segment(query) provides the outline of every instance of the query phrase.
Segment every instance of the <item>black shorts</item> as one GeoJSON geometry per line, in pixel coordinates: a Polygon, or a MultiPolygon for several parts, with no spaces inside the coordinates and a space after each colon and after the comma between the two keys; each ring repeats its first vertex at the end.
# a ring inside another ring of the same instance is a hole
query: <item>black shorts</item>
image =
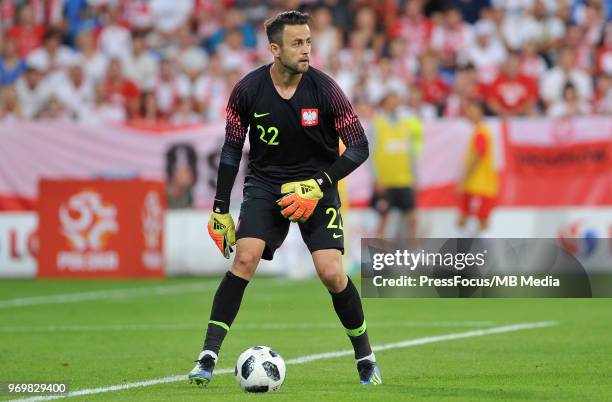
{"type": "MultiPolygon", "coordinates": [[[[274,253],[282,244],[288,233],[290,221],[282,216],[280,207],[275,203],[283,195],[271,191],[262,186],[250,185],[244,188],[244,200],[241,205],[237,229],[237,239],[244,238],[256,238],[264,240],[266,244],[262,257],[266,260],[272,260],[274,253]]],[[[340,213],[340,204],[336,190],[332,189],[320,200],[310,218],[305,223],[298,223],[301,235],[310,252],[323,249],[337,249],[344,253],[344,237],[342,219],[340,213]]]]}
{"type": "Polygon", "coordinates": [[[373,208],[378,212],[382,214],[389,212],[391,209],[396,208],[403,212],[408,212],[414,210],[415,208],[414,190],[410,187],[396,187],[394,188],[387,188],[383,194],[374,194],[371,203],[373,208]]]}

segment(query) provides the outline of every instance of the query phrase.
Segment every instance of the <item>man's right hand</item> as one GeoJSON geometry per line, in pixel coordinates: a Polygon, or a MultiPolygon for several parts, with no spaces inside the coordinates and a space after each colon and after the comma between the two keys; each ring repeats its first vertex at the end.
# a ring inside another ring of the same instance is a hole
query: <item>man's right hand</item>
{"type": "Polygon", "coordinates": [[[233,220],[230,213],[221,214],[213,212],[208,223],[208,231],[210,236],[217,246],[225,258],[230,259],[230,254],[233,250],[232,248],[236,243],[236,233],[233,220]]]}

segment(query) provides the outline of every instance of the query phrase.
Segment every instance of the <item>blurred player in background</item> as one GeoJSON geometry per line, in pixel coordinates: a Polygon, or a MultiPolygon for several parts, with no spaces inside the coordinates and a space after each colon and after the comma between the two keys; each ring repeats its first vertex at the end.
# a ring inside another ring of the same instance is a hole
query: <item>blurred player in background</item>
{"type": "Polygon", "coordinates": [[[494,157],[491,131],[482,119],[483,113],[481,106],[475,102],[466,104],[465,115],[474,126],[472,134],[468,144],[463,170],[463,174],[457,185],[457,192],[459,196],[459,204],[460,214],[458,225],[463,231],[469,216],[474,216],[478,219],[480,235],[488,228],[488,220],[495,203],[499,188],[498,177],[494,164],[494,157]]]}
{"type": "Polygon", "coordinates": [[[381,215],[377,231],[377,237],[384,237],[390,210],[396,208],[401,212],[405,225],[405,233],[408,238],[413,239],[417,238],[417,222],[415,208],[415,171],[416,161],[421,151],[423,138],[423,124],[417,116],[402,116],[399,109],[400,103],[400,98],[396,92],[388,92],[381,101],[381,111],[372,118],[373,142],[373,164],[375,176],[375,185],[372,206],[381,215]]]}
{"type": "Polygon", "coordinates": [[[224,256],[230,258],[231,246],[236,245],[236,255],[230,269],[221,282],[214,298],[203,349],[188,377],[198,384],[206,384],[210,381],[221,345],[238,312],[245,289],[255,272],[261,258],[270,260],[287,235],[290,222],[298,222],[302,238],[310,250],[317,273],[330,294],[334,308],[354,348],[358,374],[362,384],[379,385],[382,381],[369,341],[360,297],[355,286],[343,270],[342,259],[344,236],[337,183],[364,162],[369,154],[366,136],[353,107],[337,84],[329,76],[310,66],[311,38],[307,14],[289,10],[269,20],[264,24],[275,63],[262,66],[248,74],[235,85],[228,102],[225,142],[222,149],[213,211],[208,226],[209,233],[224,256]],[[250,145],[248,170],[237,232],[229,212],[230,194],[237,174],[247,131],[250,145]],[[347,147],[339,157],[339,138],[347,147]]]}

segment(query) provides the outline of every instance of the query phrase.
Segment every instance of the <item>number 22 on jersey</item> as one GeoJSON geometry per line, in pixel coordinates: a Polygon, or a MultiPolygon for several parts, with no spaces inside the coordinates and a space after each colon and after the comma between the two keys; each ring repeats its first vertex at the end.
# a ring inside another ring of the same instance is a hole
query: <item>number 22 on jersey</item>
{"type": "Polygon", "coordinates": [[[266,130],[263,126],[259,125],[256,126],[260,133],[260,140],[261,140],[268,145],[279,145],[279,143],[276,139],[278,134],[278,130],[275,126],[270,127],[266,130]]]}

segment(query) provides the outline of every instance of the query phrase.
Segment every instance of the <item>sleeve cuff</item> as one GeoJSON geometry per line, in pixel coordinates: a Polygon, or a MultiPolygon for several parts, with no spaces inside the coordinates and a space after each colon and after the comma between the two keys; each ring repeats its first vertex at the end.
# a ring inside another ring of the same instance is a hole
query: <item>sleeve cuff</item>
{"type": "Polygon", "coordinates": [[[329,188],[333,185],[333,182],[331,178],[327,173],[323,171],[315,176],[314,178],[321,190],[323,190],[329,188]]]}

